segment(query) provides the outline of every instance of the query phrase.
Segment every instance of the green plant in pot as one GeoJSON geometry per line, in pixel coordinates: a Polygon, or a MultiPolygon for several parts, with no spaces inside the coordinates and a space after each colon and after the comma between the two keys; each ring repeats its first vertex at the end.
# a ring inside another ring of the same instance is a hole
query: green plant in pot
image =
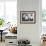
{"type": "Polygon", "coordinates": [[[4,19],[0,18],[0,27],[3,26],[4,22],[5,22],[4,19]]]}

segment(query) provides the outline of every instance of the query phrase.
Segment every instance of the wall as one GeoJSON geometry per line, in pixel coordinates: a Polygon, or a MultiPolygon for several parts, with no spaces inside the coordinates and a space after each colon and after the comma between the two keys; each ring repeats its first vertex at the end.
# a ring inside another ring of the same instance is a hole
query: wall
{"type": "Polygon", "coordinates": [[[18,39],[29,39],[32,44],[35,46],[39,46],[40,44],[40,40],[41,28],[40,30],[41,24],[41,7],[42,5],[41,4],[42,0],[18,0],[17,3],[17,8],[18,6],[17,10],[18,14],[17,13],[18,17],[18,23],[17,21],[18,25],[18,39]],[[20,11],[36,11],[36,23],[34,24],[20,24],[20,11]],[[35,44],[36,45],[34,45],[34,44],[35,44]]]}

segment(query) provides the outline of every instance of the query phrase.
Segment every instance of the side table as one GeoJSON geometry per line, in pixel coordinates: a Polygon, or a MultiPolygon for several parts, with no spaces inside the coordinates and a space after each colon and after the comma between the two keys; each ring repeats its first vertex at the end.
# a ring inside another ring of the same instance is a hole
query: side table
{"type": "Polygon", "coordinates": [[[2,34],[3,30],[0,30],[1,34],[1,43],[2,41],[2,34]]]}

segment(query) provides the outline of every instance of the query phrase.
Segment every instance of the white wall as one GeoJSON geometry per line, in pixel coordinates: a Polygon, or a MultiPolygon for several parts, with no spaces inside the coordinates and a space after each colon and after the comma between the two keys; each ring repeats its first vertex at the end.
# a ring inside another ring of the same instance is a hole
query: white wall
{"type": "Polygon", "coordinates": [[[41,24],[41,7],[42,5],[41,4],[42,0],[18,0],[17,4],[18,3],[17,5],[18,9],[17,8],[18,15],[17,13],[18,17],[18,39],[24,39],[22,38],[27,39],[29,39],[31,43],[36,43],[36,46],[38,46],[39,46],[40,40],[40,36],[41,32],[40,28],[41,24]],[[20,24],[20,11],[36,11],[36,23],[34,24],[20,24]],[[38,45],[37,45],[37,44],[38,44],[38,45]]]}

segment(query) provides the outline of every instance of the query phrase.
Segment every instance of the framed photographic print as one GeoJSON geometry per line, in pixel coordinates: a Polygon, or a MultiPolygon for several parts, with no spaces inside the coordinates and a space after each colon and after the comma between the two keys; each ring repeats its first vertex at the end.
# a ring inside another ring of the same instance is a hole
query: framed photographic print
{"type": "Polygon", "coordinates": [[[23,24],[35,24],[36,22],[36,12],[34,11],[20,11],[20,23],[23,24]]]}

